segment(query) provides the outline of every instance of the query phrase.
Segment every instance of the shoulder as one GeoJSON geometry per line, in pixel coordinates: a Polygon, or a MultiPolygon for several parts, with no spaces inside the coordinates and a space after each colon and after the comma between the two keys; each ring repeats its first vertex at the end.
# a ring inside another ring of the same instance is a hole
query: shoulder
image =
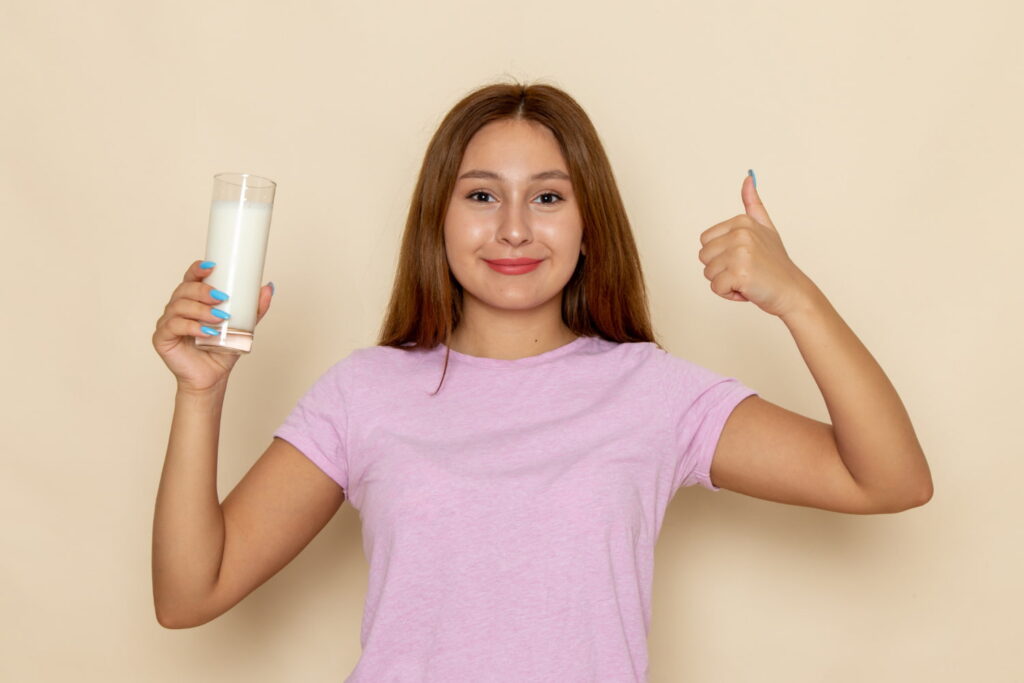
{"type": "Polygon", "coordinates": [[[332,367],[343,367],[357,365],[369,365],[392,362],[398,359],[406,357],[409,353],[424,352],[411,346],[406,346],[402,348],[384,345],[371,345],[373,346],[358,347],[350,350],[334,363],[332,367]]]}
{"type": "Polygon", "coordinates": [[[409,379],[412,375],[429,366],[426,362],[437,356],[438,351],[437,346],[433,349],[418,348],[411,345],[399,347],[384,345],[374,345],[354,349],[332,366],[331,373],[355,382],[359,378],[372,379],[375,385],[392,381],[401,381],[409,379]]]}
{"type": "Polygon", "coordinates": [[[619,342],[596,336],[589,338],[589,344],[581,351],[582,355],[595,357],[601,360],[614,361],[623,361],[627,360],[640,361],[649,361],[653,356],[655,351],[660,351],[654,342],[619,342]]]}
{"type": "Polygon", "coordinates": [[[646,391],[652,398],[663,397],[667,386],[683,383],[688,375],[692,374],[693,368],[691,363],[668,352],[652,341],[632,342],[618,342],[596,337],[577,357],[574,362],[579,363],[580,371],[600,376],[612,382],[636,383],[644,386],[646,391]]]}
{"type": "Polygon", "coordinates": [[[604,354],[609,361],[628,366],[635,370],[643,370],[652,372],[663,378],[674,378],[699,373],[703,368],[681,357],[677,356],[653,342],[629,342],[621,343],[605,341],[597,347],[599,352],[604,354]]]}
{"type": "Polygon", "coordinates": [[[653,344],[649,344],[645,352],[648,356],[651,363],[669,378],[676,380],[685,380],[689,382],[703,383],[711,380],[730,379],[708,367],[703,366],[697,363],[653,344]]]}
{"type": "Polygon", "coordinates": [[[410,343],[400,347],[385,345],[376,345],[358,348],[351,351],[346,359],[349,363],[362,368],[381,368],[392,367],[406,363],[414,363],[422,361],[431,352],[436,351],[436,347],[432,349],[417,348],[410,343]]]}
{"type": "Polygon", "coordinates": [[[756,393],[737,378],[725,372],[716,370],[675,354],[651,342],[636,350],[637,354],[644,358],[652,384],[668,404],[688,409],[698,402],[715,402],[735,395],[756,393]]]}
{"type": "Polygon", "coordinates": [[[652,341],[630,342],[619,342],[596,336],[590,338],[589,343],[574,355],[574,360],[590,362],[633,372],[648,371],[655,373],[684,373],[696,367],[691,363],[670,353],[652,341]]]}

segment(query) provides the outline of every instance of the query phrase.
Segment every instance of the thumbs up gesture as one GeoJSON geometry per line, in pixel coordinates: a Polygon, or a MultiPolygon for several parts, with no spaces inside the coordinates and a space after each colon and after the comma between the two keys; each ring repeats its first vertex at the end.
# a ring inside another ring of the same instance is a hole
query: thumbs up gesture
{"type": "Polygon", "coordinates": [[[703,246],[699,252],[699,259],[705,266],[704,275],[711,283],[711,290],[725,299],[743,302],[750,301],[769,314],[783,317],[799,308],[818,287],[790,260],[779,235],[757,193],[752,176],[748,174],[741,187],[741,196],[746,212],[709,228],[699,236],[703,246]]]}

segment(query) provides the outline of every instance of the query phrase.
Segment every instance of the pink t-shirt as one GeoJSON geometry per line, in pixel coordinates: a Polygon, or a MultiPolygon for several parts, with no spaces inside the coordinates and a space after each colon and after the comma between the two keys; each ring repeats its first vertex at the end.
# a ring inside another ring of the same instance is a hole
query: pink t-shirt
{"type": "Polygon", "coordinates": [[[360,513],[369,577],[361,630],[362,655],[346,682],[646,682],[655,542],[669,501],[680,487],[698,484],[711,490],[710,465],[723,425],[737,403],[756,392],[741,383],[664,352],[652,343],[617,343],[598,337],[580,337],[556,350],[512,361],[451,353],[444,383],[436,396],[446,348],[420,349],[377,346],[357,349],[323,372],[274,434],[292,443],[344,489],[348,501],[360,513]]]}

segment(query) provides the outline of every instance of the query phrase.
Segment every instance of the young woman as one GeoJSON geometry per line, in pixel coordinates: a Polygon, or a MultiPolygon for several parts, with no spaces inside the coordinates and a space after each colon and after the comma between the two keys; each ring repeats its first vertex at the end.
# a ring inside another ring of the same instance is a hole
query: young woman
{"type": "MultiPolygon", "coordinates": [[[[370,577],[361,631],[362,657],[347,681],[646,681],[654,547],[667,505],[679,488],[698,484],[785,503],[858,514],[894,512],[923,504],[932,496],[930,472],[903,405],[883,372],[808,277],[791,262],[749,176],[740,189],[745,212],[704,231],[698,255],[713,292],[729,300],[750,302],[786,323],[824,396],[833,424],[818,422],[765,401],[735,378],[725,377],[669,354],[653,338],[638,253],[607,157],[586,112],[567,94],[553,86],[496,84],[471,92],[451,110],[429,144],[408,216],[393,293],[378,345],[355,350],[323,372],[279,427],[270,446],[225,500],[218,503],[216,468],[219,422],[229,374],[238,357],[200,351],[193,343],[220,302],[202,279],[213,272],[197,261],[189,267],[156,326],[152,344],[178,381],[173,422],[156,505],[153,547],[153,580],[157,619],[168,628],[196,627],[225,612],[296,557],[347,499],[359,510],[370,577]]],[[[273,291],[261,291],[259,320],[267,313],[273,291]]]]}

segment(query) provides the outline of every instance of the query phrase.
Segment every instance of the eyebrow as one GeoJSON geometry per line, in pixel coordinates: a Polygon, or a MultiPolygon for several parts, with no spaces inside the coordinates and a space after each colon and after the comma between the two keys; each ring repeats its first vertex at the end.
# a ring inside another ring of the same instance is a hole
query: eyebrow
{"type": "MultiPolygon", "coordinates": [[[[498,173],[492,171],[479,169],[473,169],[459,176],[459,180],[466,178],[477,178],[492,179],[500,181],[505,181],[506,179],[498,173]]],[[[557,179],[571,180],[568,174],[560,170],[555,169],[546,171],[533,175],[529,180],[557,179]]]]}

